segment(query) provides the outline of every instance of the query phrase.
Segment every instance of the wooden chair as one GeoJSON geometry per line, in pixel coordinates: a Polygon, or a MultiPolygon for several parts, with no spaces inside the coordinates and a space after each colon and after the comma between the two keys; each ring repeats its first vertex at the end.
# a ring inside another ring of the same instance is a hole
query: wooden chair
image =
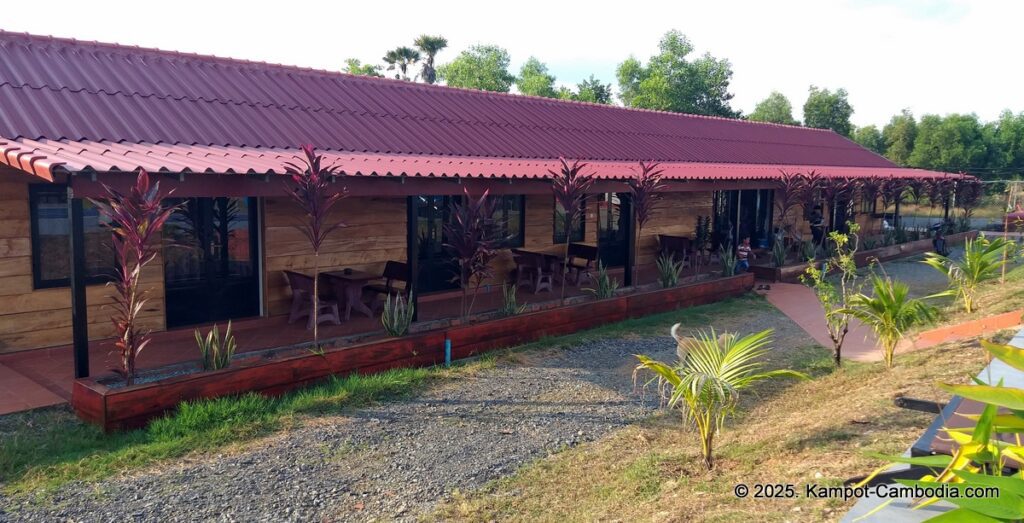
{"type": "Polygon", "coordinates": [[[375,294],[371,307],[374,311],[383,306],[384,297],[391,296],[400,294],[408,300],[410,273],[408,265],[406,263],[395,261],[387,261],[382,275],[383,283],[376,283],[365,286],[364,289],[374,293],[375,294]],[[400,282],[402,283],[401,288],[395,284],[400,282]]]}
{"type": "Polygon", "coordinates": [[[553,276],[546,258],[542,255],[535,253],[513,250],[513,258],[516,265],[516,287],[526,286],[532,288],[534,295],[544,290],[551,291],[553,286],[553,276]]]}
{"type": "Polygon", "coordinates": [[[669,255],[673,256],[676,262],[682,262],[682,267],[687,267],[691,266],[691,259],[690,255],[692,247],[692,243],[691,238],[668,235],[658,235],[659,249],[659,256],[664,255],[669,255]]]}
{"type": "Polygon", "coordinates": [[[568,259],[563,262],[564,268],[568,268],[567,273],[569,279],[573,285],[580,285],[584,279],[588,282],[593,281],[592,270],[595,269],[598,258],[598,248],[594,246],[577,243],[570,243],[568,251],[568,259]]]}
{"type": "MultiPolygon", "coordinates": [[[[308,317],[306,330],[311,330],[313,326],[313,278],[305,274],[292,271],[284,271],[288,283],[292,293],[292,302],[288,322],[290,324],[303,317],[308,317]]],[[[321,297],[318,301],[320,311],[317,316],[317,322],[322,323],[326,321],[330,321],[337,325],[341,323],[338,304],[336,299],[323,297],[326,292],[321,292],[321,297]]],[[[326,290],[330,287],[322,283],[320,288],[326,290]]]]}

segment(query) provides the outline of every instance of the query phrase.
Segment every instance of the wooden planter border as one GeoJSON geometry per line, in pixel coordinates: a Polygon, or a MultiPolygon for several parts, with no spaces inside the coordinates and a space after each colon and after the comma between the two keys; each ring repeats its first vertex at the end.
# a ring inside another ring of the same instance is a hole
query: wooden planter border
{"type": "Polygon", "coordinates": [[[412,334],[399,338],[388,338],[327,350],[322,355],[295,351],[280,356],[270,353],[262,358],[247,358],[226,369],[181,375],[128,387],[112,388],[102,384],[111,380],[110,375],[78,379],[73,383],[72,406],[79,417],[108,431],[142,427],[150,420],[163,415],[185,401],[213,398],[256,392],[267,395],[278,395],[334,375],[357,372],[367,374],[393,368],[437,365],[444,361],[444,340],[451,340],[453,359],[459,359],[498,349],[535,341],[544,337],[564,335],[605,324],[695,305],[706,304],[746,293],[753,287],[754,274],[745,274],[671,288],[620,296],[475,323],[456,325],[412,334]]]}
{"type": "MultiPolygon", "coordinates": [[[[854,257],[857,267],[864,267],[875,261],[883,262],[928,252],[932,249],[931,239],[929,238],[870,250],[857,252],[854,257]]],[[[780,267],[773,267],[758,265],[752,265],[749,270],[759,279],[767,280],[772,282],[799,283],[799,276],[804,273],[808,263],[804,262],[780,267]]],[[[974,238],[978,235],[978,231],[968,231],[947,236],[947,242],[952,245],[962,243],[968,238],[974,238]]]]}

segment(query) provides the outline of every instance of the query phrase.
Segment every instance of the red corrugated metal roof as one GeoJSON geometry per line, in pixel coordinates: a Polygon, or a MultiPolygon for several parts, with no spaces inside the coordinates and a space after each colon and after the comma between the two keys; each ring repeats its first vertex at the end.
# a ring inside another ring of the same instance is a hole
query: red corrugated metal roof
{"type": "MultiPolygon", "coordinates": [[[[174,146],[224,146],[249,151],[263,149],[262,157],[273,158],[273,150],[310,142],[323,150],[381,155],[442,156],[548,160],[560,157],[617,162],[645,160],[677,162],[894,168],[887,160],[830,131],[465,90],[244,61],[0,32],[0,139],[65,141],[60,159],[38,159],[45,172],[47,163],[62,162],[67,167],[89,164],[96,153],[89,145],[75,161],[67,155],[80,143],[170,144],[174,146]]],[[[132,162],[172,169],[178,164],[143,157],[156,155],[152,145],[144,145],[108,166],[130,166],[132,162]]],[[[250,166],[237,163],[235,168],[265,170],[258,161],[250,166]]]]}
{"type": "MultiPolygon", "coordinates": [[[[143,169],[153,172],[268,174],[283,174],[283,163],[296,160],[300,153],[297,149],[153,144],[127,144],[110,142],[35,140],[0,140],[0,161],[50,180],[55,172],[128,172],[143,169]]],[[[559,170],[558,160],[410,155],[321,151],[326,163],[340,166],[343,174],[351,176],[399,176],[534,179],[547,178],[550,170],[559,170]]],[[[791,164],[740,164],[697,162],[666,162],[661,164],[666,179],[738,180],[778,178],[783,170],[792,173],[816,171],[826,176],[847,177],[884,176],[909,177],[932,177],[945,175],[937,172],[893,167],[862,167],[791,164]]],[[[587,170],[604,179],[627,179],[635,174],[638,165],[634,162],[592,161],[587,170]]]]}

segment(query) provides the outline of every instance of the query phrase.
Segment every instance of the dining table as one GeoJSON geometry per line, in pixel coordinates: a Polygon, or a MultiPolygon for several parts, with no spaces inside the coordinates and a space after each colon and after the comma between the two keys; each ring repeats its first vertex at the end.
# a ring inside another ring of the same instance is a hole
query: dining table
{"type": "Polygon", "coordinates": [[[349,269],[323,272],[322,275],[332,282],[331,286],[335,291],[336,298],[344,303],[344,320],[349,321],[353,309],[364,314],[368,317],[373,317],[372,309],[362,301],[363,290],[368,283],[381,278],[380,274],[364,271],[349,269]]]}

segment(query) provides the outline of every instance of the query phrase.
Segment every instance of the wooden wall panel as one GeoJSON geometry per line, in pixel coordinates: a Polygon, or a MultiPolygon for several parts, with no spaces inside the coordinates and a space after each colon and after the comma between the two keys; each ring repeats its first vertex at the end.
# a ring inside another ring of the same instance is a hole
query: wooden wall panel
{"type": "MultiPolygon", "coordinates": [[[[344,222],[346,226],[332,234],[322,248],[319,259],[320,271],[327,271],[345,268],[381,272],[386,262],[392,260],[404,262],[406,258],[406,198],[367,198],[353,197],[342,200],[336,207],[330,219],[344,222]]],[[[294,202],[287,198],[265,198],[264,206],[265,293],[268,313],[273,316],[287,313],[290,303],[290,292],[282,271],[290,270],[312,274],[315,264],[309,242],[295,226],[303,222],[301,213],[294,202]]]]}
{"type": "MultiPolygon", "coordinates": [[[[29,185],[24,176],[7,170],[0,170],[0,225],[0,353],[69,344],[71,340],[70,292],[68,288],[34,289],[32,275],[29,200],[29,185]]],[[[164,329],[163,275],[162,260],[159,256],[143,273],[143,285],[152,290],[146,307],[141,316],[146,327],[159,331],[164,329]]],[[[92,285],[87,288],[90,339],[106,338],[113,334],[110,319],[111,290],[103,285],[92,285]]]]}
{"type": "Polygon", "coordinates": [[[712,216],[712,192],[680,192],[665,194],[658,203],[649,222],[640,232],[638,243],[640,247],[640,253],[637,260],[639,266],[654,265],[656,260],[658,248],[657,235],[664,234],[694,237],[698,216],[712,216]]]}

